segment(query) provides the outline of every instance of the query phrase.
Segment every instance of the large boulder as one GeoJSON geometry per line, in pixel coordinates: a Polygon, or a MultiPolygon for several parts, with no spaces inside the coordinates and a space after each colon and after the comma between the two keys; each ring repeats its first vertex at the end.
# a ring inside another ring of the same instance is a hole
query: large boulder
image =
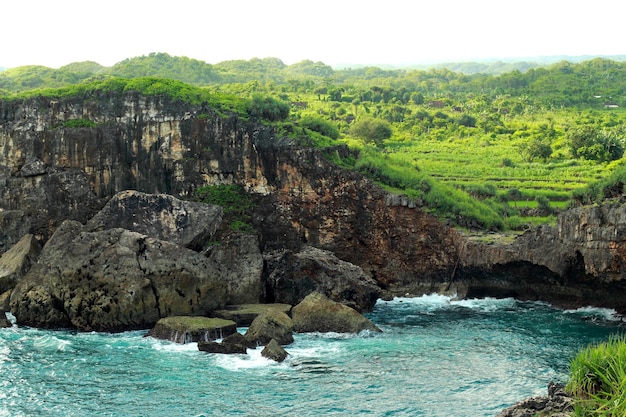
{"type": "Polygon", "coordinates": [[[318,293],[313,293],[309,295],[300,303],[292,309],[292,319],[295,332],[326,332],[349,333],[358,333],[364,330],[378,332],[382,331],[377,326],[368,319],[352,308],[329,299],[324,294],[318,293]]]}
{"type": "Polygon", "coordinates": [[[373,279],[368,276],[359,266],[340,260],[331,252],[305,245],[300,252],[294,253],[290,251],[281,252],[266,256],[268,275],[267,283],[269,296],[274,302],[295,305],[302,301],[306,296],[314,292],[321,292],[333,300],[349,306],[359,311],[367,311],[371,310],[381,294],[381,290],[373,279]]]}
{"type": "Polygon", "coordinates": [[[258,303],[262,300],[264,291],[263,276],[264,262],[260,250],[257,236],[250,234],[232,233],[223,237],[219,244],[212,246],[208,252],[208,258],[213,264],[227,286],[229,297],[228,304],[243,304],[258,303]]]}
{"type": "Polygon", "coordinates": [[[170,195],[162,194],[147,194],[136,191],[128,190],[117,194],[86,224],[86,229],[91,231],[121,228],[140,233],[144,235],[196,250],[203,249],[210,242],[211,238],[221,224],[223,209],[219,206],[180,200],[170,195]]]}
{"type": "Polygon", "coordinates": [[[22,239],[0,257],[0,294],[12,289],[16,283],[31,267],[36,261],[40,253],[41,249],[39,244],[32,234],[26,234],[22,239]]]}
{"type": "Polygon", "coordinates": [[[184,316],[170,316],[159,320],[156,324],[146,335],[160,339],[172,341],[178,343],[207,342],[213,340],[220,339],[236,333],[236,323],[232,321],[217,318],[184,316]]]}
{"type": "Polygon", "coordinates": [[[11,297],[10,306],[18,324],[47,328],[72,327],[87,331],[120,331],[152,327],[160,318],[175,315],[205,315],[214,310],[223,307],[227,298],[226,289],[212,271],[211,263],[203,256],[191,250],[124,229],[113,229],[95,232],[84,232],[81,223],[66,220],[58,229],[42,250],[38,261],[16,286],[11,297]]]}
{"type": "Polygon", "coordinates": [[[273,339],[264,347],[261,353],[262,356],[280,363],[287,358],[288,354],[285,350],[280,343],[273,339]]]}
{"type": "Polygon", "coordinates": [[[245,336],[248,341],[264,345],[273,340],[282,345],[293,343],[293,323],[290,317],[282,311],[275,309],[268,309],[255,318],[246,332],[245,336]]]}
{"type": "Polygon", "coordinates": [[[250,325],[257,316],[269,309],[276,309],[288,315],[292,307],[290,304],[271,303],[273,304],[252,304],[230,305],[226,305],[224,309],[216,310],[213,314],[218,317],[235,321],[238,326],[246,327],[250,325]]]}

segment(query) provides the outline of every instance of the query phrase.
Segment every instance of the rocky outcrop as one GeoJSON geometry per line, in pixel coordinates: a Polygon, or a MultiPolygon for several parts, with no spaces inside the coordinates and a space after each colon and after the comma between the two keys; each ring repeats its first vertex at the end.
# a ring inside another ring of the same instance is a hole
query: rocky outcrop
{"type": "Polygon", "coordinates": [[[562,417],[574,416],[574,400],[569,394],[564,391],[563,385],[551,382],[548,386],[548,395],[540,397],[532,397],[524,400],[504,410],[495,417],[532,417],[539,416],[562,417]]]}
{"type": "Polygon", "coordinates": [[[288,354],[282,346],[276,340],[272,339],[264,348],[261,353],[262,356],[280,363],[284,361],[287,358],[288,354]]]}
{"type": "Polygon", "coordinates": [[[265,291],[263,279],[264,262],[260,251],[258,237],[249,233],[231,233],[223,237],[219,243],[209,248],[208,257],[221,277],[227,288],[229,304],[252,304],[261,302],[265,300],[265,291]]]}
{"type": "Polygon", "coordinates": [[[621,313],[626,313],[626,207],[619,203],[608,203],[598,206],[579,207],[559,213],[556,227],[540,226],[527,232],[508,244],[497,244],[487,245],[471,242],[462,243],[463,247],[459,271],[459,286],[467,297],[490,296],[510,296],[522,299],[547,301],[562,307],[576,307],[586,305],[614,308],[621,313]]]}
{"type": "Polygon", "coordinates": [[[368,319],[350,307],[334,302],[324,295],[320,293],[312,293],[296,306],[292,310],[293,329],[297,332],[326,332],[349,333],[358,333],[365,330],[375,332],[382,332],[379,328],[368,319]]]}
{"type": "Polygon", "coordinates": [[[86,225],[86,230],[93,231],[120,228],[132,231],[174,244],[199,251],[205,248],[221,224],[223,209],[219,206],[211,205],[180,200],[172,196],[163,194],[147,194],[131,190],[127,190],[116,194],[107,203],[86,225]]]}
{"type": "Polygon", "coordinates": [[[292,307],[290,304],[271,303],[269,304],[253,304],[231,305],[227,305],[222,309],[214,311],[213,314],[217,317],[235,321],[239,327],[248,327],[258,315],[269,309],[275,309],[288,315],[292,307]]]}
{"type": "Polygon", "coordinates": [[[152,329],[147,334],[147,336],[183,344],[202,341],[205,342],[226,337],[236,333],[236,323],[231,321],[217,318],[180,316],[171,316],[160,319],[152,329]]]}
{"type": "Polygon", "coordinates": [[[298,304],[308,295],[314,292],[320,292],[333,300],[350,306],[359,311],[370,311],[381,294],[381,290],[373,280],[358,266],[341,260],[330,252],[305,245],[299,252],[282,251],[265,255],[267,270],[266,285],[269,299],[276,302],[294,305],[298,304]]]}
{"type": "Polygon", "coordinates": [[[323,259],[326,251],[356,266],[389,296],[408,293],[414,295],[448,290],[462,296],[508,296],[549,301],[562,306],[600,305],[626,312],[624,229],[623,209],[620,204],[576,209],[562,213],[556,228],[538,227],[507,246],[468,240],[420,207],[420,202],[387,193],[360,174],[340,168],[329,160],[354,157],[348,148],[341,146],[323,151],[296,146],[293,141],[275,136],[274,129],[243,121],[234,116],[222,117],[204,105],[190,105],[161,96],[143,96],[135,93],[95,92],[89,95],[63,99],[39,98],[0,102],[0,254],[29,232],[43,244],[65,219],[87,223],[114,194],[130,189],[151,194],[163,193],[187,200],[200,185],[237,183],[254,196],[255,206],[252,222],[257,234],[252,240],[240,236],[209,252],[213,265],[231,262],[221,273],[233,270],[229,283],[230,303],[269,302],[297,303],[313,289],[361,310],[367,310],[374,297],[371,291],[351,293],[342,289],[354,284],[338,277],[336,267],[307,257],[312,250],[323,259]],[[253,250],[257,240],[266,267],[259,279],[259,256],[253,250]],[[69,128],[68,120],[88,120],[93,127],[69,128]],[[331,291],[320,282],[331,282],[338,286],[331,291]],[[250,256],[238,266],[236,259],[250,256]],[[250,245],[241,252],[236,251],[246,244],[250,245]]]}
{"type": "Polygon", "coordinates": [[[41,249],[39,244],[32,234],[26,234],[22,239],[0,257],[0,294],[13,289],[18,280],[27,272],[36,261],[40,253],[41,249]]]}
{"type": "Polygon", "coordinates": [[[283,345],[291,344],[294,340],[293,335],[294,326],[292,320],[287,314],[277,309],[268,309],[260,314],[254,319],[244,336],[249,342],[253,342],[264,346],[272,340],[275,340],[278,344],[283,345]]]}
{"type": "Polygon", "coordinates": [[[15,288],[11,297],[11,309],[19,324],[48,328],[73,327],[83,330],[114,331],[152,327],[160,318],[175,315],[204,315],[223,306],[227,300],[226,288],[212,271],[212,265],[205,257],[191,250],[124,229],[113,229],[97,232],[85,232],[79,222],[66,221],[55,233],[42,250],[39,260],[20,281],[15,288]]]}

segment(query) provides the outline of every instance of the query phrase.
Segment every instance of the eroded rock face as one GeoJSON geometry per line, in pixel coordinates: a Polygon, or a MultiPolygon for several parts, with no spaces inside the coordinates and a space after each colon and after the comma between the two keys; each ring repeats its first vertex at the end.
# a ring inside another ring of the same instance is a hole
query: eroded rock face
{"type": "Polygon", "coordinates": [[[305,245],[299,252],[281,251],[273,255],[266,255],[268,298],[276,302],[294,305],[298,304],[308,295],[314,292],[319,292],[338,302],[348,305],[359,311],[367,311],[372,309],[381,292],[375,281],[365,274],[361,268],[351,263],[340,260],[330,252],[305,245]]]}
{"type": "Polygon", "coordinates": [[[613,308],[622,313],[626,312],[626,207],[620,204],[609,203],[600,206],[575,208],[559,213],[556,227],[540,226],[524,234],[511,243],[487,245],[468,242],[462,252],[460,281],[467,287],[467,297],[486,296],[510,296],[523,299],[548,301],[563,307],[575,307],[590,305],[613,308]]]}
{"type": "Polygon", "coordinates": [[[160,194],[147,194],[132,190],[128,190],[119,193],[109,200],[103,209],[90,219],[86,226],[86,230],[96,231],[117,228],[122,228],[139,233],[198,251],[206,246],[221,224],[223,209],[219,206],[211,205],[180,200],[170,195],[160,194]]]}
{"type": "Polygon", "coordinates": [[[223,282],[227,285],[228,299],[228,304],[252,304],[261,302],[265,299],[263,277],[264,264],[257,236],[252,234],[232,233],[223,238],[219,244],[210,248],[208,252],[208,257],[222,278],[223,282]]]}
{"type": "Polygon", "coordinates": [[[321,293],[312,293],[306,297],[303,301],[292,309],[292,316],[294,331],[303,333],[306,332],[326,332],[349,333],[358,333],[364,330],[378,332],[382,331],[375,324],[352,308],[333,301],[321,293]]]}
{"type": "Polygon", "coordinates": [[[0,257],[0,294],[13,289],[18,280],[27,272],[36,261],[40,253],[41,249],[39,244],[32,234],[27,234],[15,245],[0,257]]]}
{"type": "Polygon", "coordinates": [[[204,315],[226,303],[226,288],[212,272],[211,265],[206,258],[193,251],[125,229],[111,229],[99,232],[85,232],[78,222],[67,221],[60,227],[43,249],[38,262],[22,279],[15,288],[11,298],[11,309],[19,324],[46,328],[73,327],[83,330],[113,331],[152,327],[160,318],[175,315],[204,315]]]}

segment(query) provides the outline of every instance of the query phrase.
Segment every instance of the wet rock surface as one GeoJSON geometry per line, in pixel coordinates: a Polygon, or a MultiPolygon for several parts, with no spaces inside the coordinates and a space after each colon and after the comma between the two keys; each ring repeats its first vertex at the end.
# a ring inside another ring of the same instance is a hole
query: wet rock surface
{"type": "Polygon", "coordinates": [[[170,316],[159,320],[156,324],[147,334],[147,336],[179,343],[206,342],[218,339],[221,339],[236,333],[236,324],[231,321],[217,318],[201,317],[177,316],[170,316]]]}
{"type": "Polygon", "coordinates": [[[553,417],[569,417],[574,415],[574,399],[564,391],[564,386],[561,384],[556,384],[552,382],[548,385],[548,396],[532,397],[524,400],[504,410],[495,417],[534,417],[538,416],[553,417]]]}

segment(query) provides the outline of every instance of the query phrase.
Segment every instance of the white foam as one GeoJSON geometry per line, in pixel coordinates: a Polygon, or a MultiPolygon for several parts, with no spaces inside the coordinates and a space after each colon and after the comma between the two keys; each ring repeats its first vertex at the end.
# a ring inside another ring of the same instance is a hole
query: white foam
{"type": "Polygon", "coordinates": [[[61,339],[53,335],[41,335],[33,338],[33,347],[39,349],[44,350],[48,349],[60,351],[65,351],[71,347],[72,343],[70,340],[61,339]]]}
{"type": "Polygon", "coordinates": [[[595,307],[591,306],[587,306],[576,309],[565,310],[564,313],[569,314],[575,314],[587,318],[594,320],[617,321],[622,321],[625,319],[618,314],[616,310],[612,309],[595,307]]]}
{"type": "Polygon", "coordinates": [[[483,311],[495,311],[502,308],[511,308],[516,306],[516,300],[512,298],[505,298],[501,299],[488,297],[487,298],[458,300],[456,295],[444,295],[433,293],[434,294],[424,295],[417,297],[397,297],[390,301],[386,301],[378,300],[377,305],[391,304],[395,307],[401,307],[403,304],[412,307],[416,307],[423,312],[430,312],[457,306],[483,311]]]}
{"type": "Polygon", "coordinates": [[[248,349],[246,354],[215,354],[215,364],[222,368],[233,371],[238,371],[259,368],[266,368],[275,365],[279,365],[278,363],[262,356],[261,354],[262,348],[260,347],[256,349],[248,349]]]}
{"type": "Polygon", "coordinates": [[[198,345],[194,342],[182,344],[169,341],[157,341],[153,346],[155,350],[159,351],[172,352],[198,352],[198,345]]]}

